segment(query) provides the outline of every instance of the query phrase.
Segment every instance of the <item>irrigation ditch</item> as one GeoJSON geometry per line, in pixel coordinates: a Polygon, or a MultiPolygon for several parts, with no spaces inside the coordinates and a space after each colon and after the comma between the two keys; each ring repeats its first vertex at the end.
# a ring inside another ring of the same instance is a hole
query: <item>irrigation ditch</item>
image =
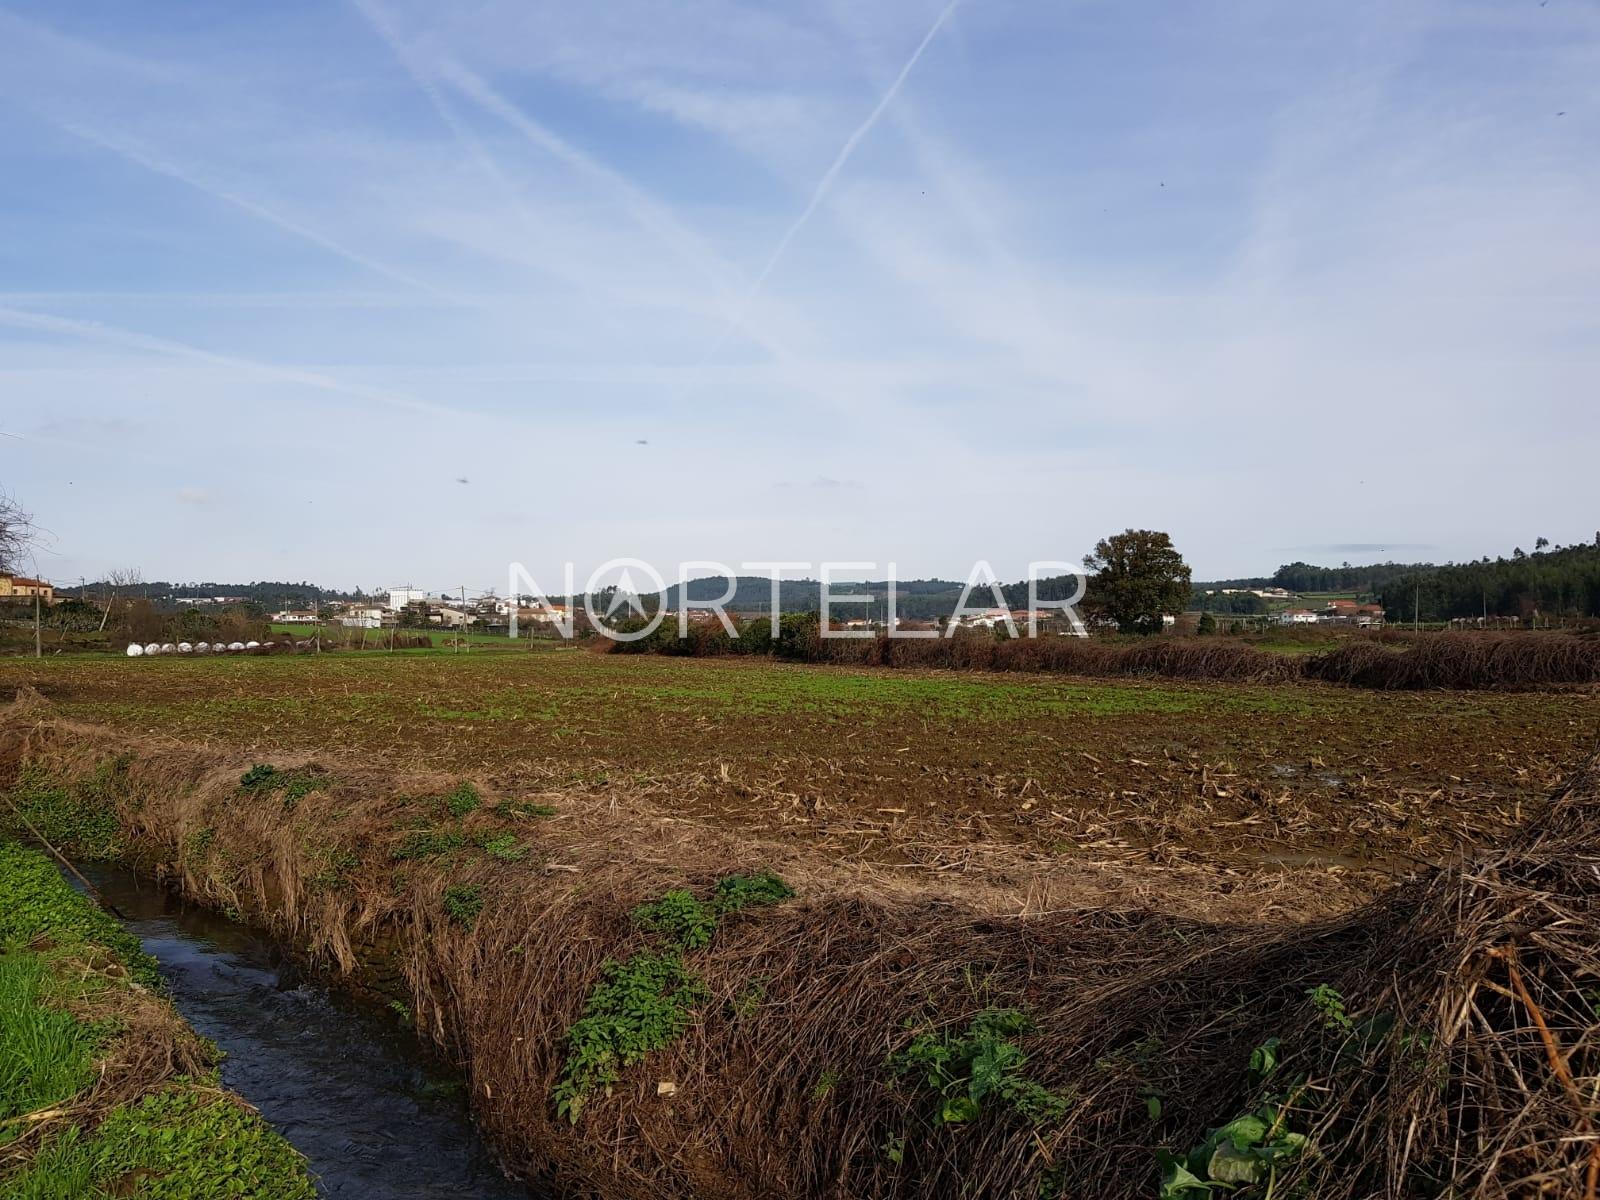
{"type": "Polygon", "coordinates": [[[273,941],[216,910],[186,902],[173,891],[115,862],[78,864],[100,895],[123,914],[122,923],[160,965],[173,1005],[190,1027],[222,1050],[221,1083],[247,1101],[303,1155],[323,1195],[412,1200],[450,1194],[503,1200],[529,1195],[499,1172],[472,1124],[462,1081],[427,1055],[396,1014],[348,987],[331,986],[273,941]]]}
{"type": "Polygon", "coordinates": [[[947,889],[857,881],[836,867],[689,821],[534,803],[484,781],[288,759],[264,763],[156,738],[140,740],[59,719],[41,699],[26,695],[0,715],[0,781],[33,823],[79,858],[129,863],[198,903],[260,928],[318,968],[345,974],[404,1008],[420,1038],[462,1071],[477,1123],[510,1175],[548,1194],[617,1197],[1123,1196],[1199,1200],[1222,1182],[1261,1196],[1594,1195],[1600,1164],[1594,1093],[1600,1074],[1600,777],[1593,763],[1576,773],[1531,827],[1501,846],[1405,880],[1355,910],[1294,925],[1168,914],[1118,899],[1026,917],[988,912],[947,889]]]}

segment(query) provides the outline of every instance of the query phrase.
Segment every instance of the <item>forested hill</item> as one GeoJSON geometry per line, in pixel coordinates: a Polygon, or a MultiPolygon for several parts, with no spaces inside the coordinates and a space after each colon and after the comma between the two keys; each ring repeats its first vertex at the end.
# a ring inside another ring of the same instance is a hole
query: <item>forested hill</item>
{"type": "Polygon", "coordinates": [[[1293,562],[1279,567],[1269,581],[1270,585],[1283,588],[1292,592],[1355,592],[1376,595],[1386,583],[1401,577],[1408,577],[1435,569],[1434,564],[1389,562],[1358,566],[1345,563],[1337,567],[1323,567],[1301,562],[1293,562]]]}
{"type": "Polygon", "coordinates": [[[58,595],[100,600],[112,592],[123,598],[140,598],[163,604],[179,604],[222,597],[236,598],[266,610],[309,607],[313,604],[335,600],[359,600],[367,597],[360,589],[349,591],[327,588],[307,582],[258,581],[249,583],[205,582],[149,581],[113,583],[104,581],[90,582],[81,589],[75,586],[57,588],[58,595]]]}
{"type": "MultiPolygon", "coordinates": [[[[927,619],[949,616],[956,608],[965,585],[963,581],[939,579],[895,580],[897,616],[910,619],[927,619]]],[[[834,596],[850,594],[871,597],[873,604],[845,602],[834,609],[839,616],[885,616],[889,585],[887,581],[834,582],[829,587],[834,596]]],[[[770,610],[772,581],[766,577],[737,576],[733,598],[724,607],[737,612],[764,612],[770,610]]],[[[779,581],[779,608],[784,612],[815,611],[820,607],[821,582],[808,579],[779,581]]],[[[704,604],[722,597],[729,583],[725,577],[712,577],[689,581],[686,594],[692,603],[704,604]]],[[[1071,576],[1038,580],[1036,595],[1041,600],[1069,599],[1076,586],[1071,576]]],[[[1006,606],[1019,609],[1027,606],[1029,593],[1027,581],[1001,585],[1006,606]]],[[[976,586],[967,600],[970,607],[985,608],[995,603],[992,589],[976,586]]],[[[667,593],[666,608],[681,608],[686,586],[675,585],[667,593]]]]}
{"type": "Polygon", "coordinates": [[[1411,620],[1414,614],[1424,621],[1488,616],[1600,617],[1600,533],[1593,544],[1546,548],[1541,538],[1532,554],[1516,548],[1509,558],[1488,559],[1409,572],[1388,580],[1380,590],[1381,601],[1390,620],[1411,620]]]}

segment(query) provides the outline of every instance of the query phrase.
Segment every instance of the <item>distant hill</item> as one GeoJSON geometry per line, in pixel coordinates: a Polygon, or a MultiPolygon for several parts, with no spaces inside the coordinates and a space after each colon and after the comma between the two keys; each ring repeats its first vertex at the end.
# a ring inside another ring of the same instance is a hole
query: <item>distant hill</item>
{"type": "Polygon", "coordinates": [[[179,582],[151,580],[130,584],[116,585],[103,581],[89,583],[82,587],[60,587],[55,590],[59,596],[101,600],[114,589],[118,597],[147,599],[156,604],[180,607],[202,600],[208,603],[220,597],[239,598],[242,602],[270,611],[291,608],[305,608],[315,602],[365,599],[367,594],[359,589],[348,591],[326,588],[306,582],[259,581],[250,583],[206,582],[179,582]]]}
{"type": "Polygon", "coordinates": [[[1426,563],[1401,563],[1389,562],[1359,566],[1344,563],[1337,567],[1324,567],[1296,561],[1279,567],[1270,580],[1271,585],[1297,592],[1355,592],[1374,595],[1387,583],[1397,578],[1435,570],[1434,564],[1426,563]]]}
{"type": "MultiPolygon", "coordinates": [[[[947,616],[956,610],[965,582],[935,578],[894,581],[896,615],[911,619],[930,619],[947,616]]],[[[841,614],[854,612],[881,617],[886,613],[890,584],[887,580],[842,582],[835,580],[830,589],[834,595],[858,595],[872,598],[872,605],[846,603],[836,607],[841,614]]],[[[772,583],[768,577],[736,576],[734,597],[724,605],[733,612],[762,613],[770,612],[772,583]]],[[[779,609],[784,612],[816,611],[820,606],[821,586],[820,580],[782,580],[779,584],[779,609]]],[[[727,589],[728,577],[709,577],[670,587],[665,606],[674,609],[682,607],[684,597],[703,604],[721,597],[727,589]]],[[[1036,593],[1041,600],[1060,600],[1071,596],[1075,586],[1070,575],[1039,580],[1036,593]]],[[[1028,583],[1024,581],[1002,585],[1001,592],[1008,608],[1024,608],[1028,602],[1028,583]]],[[[991,590],[976,587],[968,601],[971,607],[989,607],[994,603],[991,590]]]]}

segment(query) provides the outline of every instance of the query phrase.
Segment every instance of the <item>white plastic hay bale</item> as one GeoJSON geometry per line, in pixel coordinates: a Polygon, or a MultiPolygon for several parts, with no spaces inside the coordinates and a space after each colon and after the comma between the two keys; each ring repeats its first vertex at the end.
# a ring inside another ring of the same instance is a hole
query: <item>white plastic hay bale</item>
{"type": "Polygon", "coordinates": [[[248,650],[252,650],[257,648],[261,645],[258,641],[252,640],[245,643],[245,648],[248,650]]]}
{"type": "Polygon", "coordinates": [[[141,657],[144,653],[144,649],[142,645],[136,643],[132,643],[127,646],[126,653],[128,657],[141,657]]]}
{"type": "Polygon", "coordinates": [[[245,647],[244,643],[239,641],[235,641],[228,644],[227,649],[231,652],[236,652],[243,651],[245,647]]]}
{"type": "Polygon", "coordinates": [[[181,654],[187,654],[192,653],[193,647],[191,643],[185,641],[177,643],[177,652],[181,654]]]}
{"type": "Polygon", "coordinates": [[[153,642],[144,645],[144,654],[150,656],[160,655],[161,651],[161,644],[153,642]]]}
{"type": "Polygon", "coordinates": [[[211,648],[210,643],[202,641],[196,644],[194,649],[196,654],[204,654],[209,652],[211,648]]]}
{"type": "Polygon", "coordinates": [[[177,653],[177,646],[173,643],[164,643],[161,647],[161,653],[165,655],[169,655],[177,653]]]}

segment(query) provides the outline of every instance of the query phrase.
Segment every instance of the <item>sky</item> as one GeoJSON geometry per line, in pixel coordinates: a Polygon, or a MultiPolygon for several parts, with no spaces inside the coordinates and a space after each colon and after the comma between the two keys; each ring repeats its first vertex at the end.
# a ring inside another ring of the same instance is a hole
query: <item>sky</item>
{"type": "Polygon", "coordinates": [[[1456,560],[1593,536],[1600,509],[1600,6],[1590,0],[1152,3],[907,0],[734,3],[729,0],[326,0],[253,4],[0,1],[0,483],[45,530],[36,569],[62,583],[134,566],[151,580],[309,579],[327,586],[502,587],[514,560],[543,581],[608,559],[758,561],[897,563],[899,577],[964,576],[976,559],[1015,579],[1035,560],[1075,560],[1125,526],[1168,530],[1200,579],[1269,573],[1282,561],[1456,560]]]}

